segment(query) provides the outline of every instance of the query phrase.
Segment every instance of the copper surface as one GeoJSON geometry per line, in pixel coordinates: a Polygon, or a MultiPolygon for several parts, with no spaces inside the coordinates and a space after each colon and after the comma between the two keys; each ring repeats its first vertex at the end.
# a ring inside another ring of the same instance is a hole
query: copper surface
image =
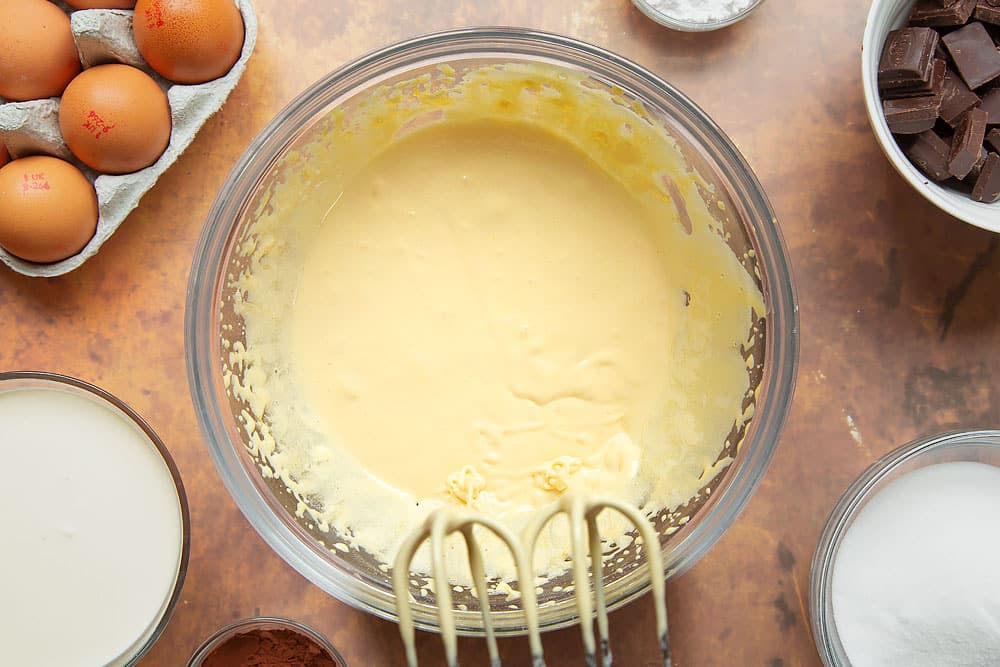
{"type": "MultiPolygon", "coordinates": [[[[911,190],[880,152],[865,116],[860,77],[861,41],[868,1],[808,2],[769,0],[745,22],[716,33],[680,34],[655,25],[625,0],[488,0],[353,2],[256,0],[261,36],[245,75],[229,100],[102,250],[77,271],[56,279],[33,279],[0,269],[0,368],[60,371],[97,384],[124,399],[148,420],[173,453],[189,493],[193,530],[190,568],[180,603],[165,633],[141,664],[145,667],[182,667],[202,639],[234,619],[262,614],[292,617],[326,634],[351,666],[403,664],[397,626],[349,608],[308,583],[267,548],[231,502],[208,458],[190,401],[185,370],[182,328],[185,294],[193,248],[211,201],[237,156],[275,113],[320,76],[367,51],[416,34],[459,26],[501,24],[534,27],[580,38],[627,56],[674,83],[712,116],[741,148],[772,200],[790,251],[800,301],[801,353],[796,397],[779,449],[759,490],[730,531],[692,571],[667,583],[671,631],[677,667],[736,666],[792,667],[820,665],[808,628],[808,567],[821,526],[839,494],[872,460],[913,437],[956,427],[1000,426],[1000,236],[968,226],[937,210],[911,190]]],[[[645,667],[657,664],[652,604],[647,597],[611,616],[615,665],[645,667]]],[[[545,635],[546,653],[551,667],[583,664],[578,628],[545,635]]],[[[528,665],[527,640],[501,641],[505,665],[528,665]]],[[[443,663],[438,636],[420,633],[421,665],[443,663]]],[[[461,641],[462,665],[486,665],[482,640],[461,641]]]]}

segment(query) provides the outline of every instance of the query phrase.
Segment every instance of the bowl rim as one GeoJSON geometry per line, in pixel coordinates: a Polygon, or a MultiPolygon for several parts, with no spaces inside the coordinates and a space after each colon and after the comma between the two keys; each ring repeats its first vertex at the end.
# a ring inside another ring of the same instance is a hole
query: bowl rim
{"type": "Polygon", "coordinates": [[[647,0],[631,0],[635,7],[649,19],[662,26],[684,32],[710,32],[731,26],[745,19],[765,1],[763,0],[753,0],[743,9],[725,18],[716,20],[700,22],[681,19],[655,7],[647,0]]]}
{"type": "Polygon", "coordinates": [[[46,371],[16,370],[0,372],[0,393],[19,389],[3,389],[6,384],[22,385],[26,388],[51,387],[58,391],[80,395],[86,395],[88,399],[109,407],[123,418],[133,423],[144,435],[163,462],[172,480],[176,492],[181,522],[181,546],[174,583],[170,594],[166,599],[160,616],[151,625],[152,631],[135,653],[124,658],[123,667],[131,667],[138,664],[162,635],[176,608],[185,582],[190,559],[191,523],[188,500],[180,473],[172,456],[164,443],[148,423],[129,405],[112,393],[95,385],[72,376],[46,371]]]}
{"type": "Polygon", "coordinates": [[[1000,429],[974,429],[970,430],[954,430],[915,439],[894,449],[873,462],[852,482],[838,499],[827,519],[813,554],[810,569],[809,594],[810,626],[818,652],[826,667],[851,667],[851,663],[841,643],[831,608],[831,593],[833,570],[842,540],[864,505],[888,483],[895,479],[893,475],[905,466],[937,451],[974,446],[996,447],[1000,451],[1000,429]]]}
{"type": "MultiPolygon", "coordinates": [[[[413,64],[502,54],[513,59],[533,57],[567,67],[606,68],[595,76],[606,76],[608,71],[635,77],[629,92],[650,105],[649,95],[670,103],[677,127],[693,136],[706,150],[712,167],[732,185],[734,204],[742,206],[758,226],[747,225],[762,275],[768,325],[766,357],[771,360],[759,387],[761,398],[742,444],[746,445],[752,433],[759,435],[740,470],[711,501],[702,519],[681,542],[694,544],[684,556],[665,564],[665,575],[681,573],[703,556],[745,507],[770,462],[792,401],[798,357],[798,308],[787,250],[774,213],[760,183],[734,144],[701,109],[668,83],[628,59],[574,38],[529,29],[504,27],[471,27],[422,35],[371,52],[327,74],[288,104],[253,140],[232,169],[209,212],[194,253],[188,287],[185,327],[187,371],[195,412],[211,458],[225,487],[253,528],[272,549],[305,578],[344,603],[391,621],[396,621],[395,598],[366,586],[367,599],[352,588],[366,584],[323,563],[272,513],[243,468],[228,437],[221,407],[215,402],[214,365],[210,336],[217,306],[215,288],[222,260],[249,195],[296,137],[298,131],[314,120],[314,112],[327,109],[339,84],[395,58],[411,58],[393,66],[393,71],[413,64]],[[429,56],[426,50],[446,47],[448,52],[429,56]],[[542,47],[558,51],[560,60],[550,52],[540,56],[542,47]]],[[[617,599],[609,599],[609,608],[617,608],[644,594],[650,586],[645,576],[642,584],[617,599]]],[[[523,624],[496,628],[497,634],[524,634],[523,624]]],[[[545,631],[568,626],[576,621],[574,616],[544,626],[545,631]]],[[[482,635],[482,629],[460,626],[459,634],[482,635]]],[[[417,628],[435,629],[417,615],[417,628]]],[[[480,615],[469,611],[474,624],[480,615]]]]}
{"type": "Polygon", "coordinates": [[[235,636],[241,631],[250,631],[258,629],[271,629],[278,628],[291,630],[305,636],[330,653],[337,667],[346,667],[346,663],[341,655],[327,638],[314,629],[300,622],[285,617],[269,616],[256,616],[238,620],[225,625],[215,631],[204,640],[193,653],[186,667],[199,667],[210,654],[215,649],[225,641],[235,636]]]}
{"type": "Polygon", "coordinates": [[[914,166],[902,151],[889,129],[884,117],[877,85],[877,71],[886,35],[904,16],[903,10],[912,5],[915,0],[873,0],[866,21],[862,44],[861,72],[866,111],[872,129],[883,153],[895,169],[915,190],[941,210],[964,222],[989,231],[1000,233],[1000,201],[989,204],[975,201],[961,193],[938,185],[914,166]]]}

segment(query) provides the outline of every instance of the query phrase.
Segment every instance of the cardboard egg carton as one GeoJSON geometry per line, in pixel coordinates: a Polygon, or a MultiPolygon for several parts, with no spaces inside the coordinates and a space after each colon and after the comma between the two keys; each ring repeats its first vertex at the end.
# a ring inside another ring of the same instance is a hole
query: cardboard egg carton
{"type": "Polygon", "coordinates": [[[96,188],[99,207],[99,218],[95,235],[79,253],[59,262],[40,264],[24,261],[0,248],[0,261],[19,273],[30,276],[51,277],[68,273],[96,254],[105,241],[114,233],[145,194],[188,146],[206,120],[220,108],[242,75],[256,42],[258,27],[251,0],[234,0],[242,15],[245,28],[244,44],[239,59],[226,75],[203,84],[191,85],[174,84],[154,73],[143,60],[135,44],[132,30],[133,12],[126,10],[78,10],[71,13],[71,26],[83,67],[113,62],[135,65],[150,74],[166,92],[171,110],[172,128],[169,144],[158,160],[147,168],[125,175],[110,175],[97,173],[73,158],[62,137],[58,121],[59,97],[23,102],[8,102],[0,97],[0,140],[7,146],[11,159],[36,154],[47,154],[69,160],[79,167],[96,188]]]}

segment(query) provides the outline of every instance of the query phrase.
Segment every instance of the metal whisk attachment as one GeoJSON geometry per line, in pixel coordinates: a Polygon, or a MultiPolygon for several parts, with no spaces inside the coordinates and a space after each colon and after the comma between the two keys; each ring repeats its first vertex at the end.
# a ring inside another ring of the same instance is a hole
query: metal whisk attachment
{"type": "MultiPolygon", "coordinates": [[[[521,592],[522,608],[538,608],[530,562],[525,558],[522,545],[510,531],[495,521],[482,515],[463,512],[459,513],[446,506],[431,512],[420,529],[412,533],[401,545],[394,565],[393,580],[400,630],[406,649],[407,662],[410,667],[418,667],[414,641],[415,632],[408,597],[410,564],[419,545],[429,537],[431,541],[431,565],[441,633],[448,667],[457,667],[458,663],[451,593],[444,561],[445,538],[452,533],[461,533],[466,544],[472,577],[480,602],[491,667],[499,667],[500,660],[489,608],[488,588],[481,553],[473,529],[477,524],[491,531],[503,541],[512,553],[520,582],[526,582],[521,592]]],[[[533,667],[545,667],[536,614],[526,613],[533,667]]]]}
{"type": "Polygon", "coordinates": [[[421,528],[409,536],[401,546],[394,565],[393,581],[400,627],[409,667],[418,667],[414,639],[415,633],[408,595],[410,565],[417,548],[429,537],[431,542],[431,565],[441,633],[448,667],[458,667],[457,646],[451,594],[444,562],[444,538],[453,533],[460,533],[465,541],[473,581],[480,604],[491,667],[499,667],[501,663],[489,609],[488,588],[480,549],[473,528],[478,525],[491,531],[507,545],[514,559],[521,588],[521,599],[526,621],[533,667],[545,667],[537,614],[537,598],[533,583],[532,557],[540,532],[558,513],[568,514],[572,547],[572,572],[588,667],[610,667],[611,661],[606,602],[603,586],[603,555],[596,517],[607,508],[619,512],[634,524],[645,544],[659,637],[664,667],[671,667],[662,561],[657,535],[649,521],[635,508],[614,500],[569,492],[552,505],[541,510],[526,526],[519,540],[499,523],[483,515],[442,507],[431,513],[421,528]],[[589,591],[586,560],[588,544],[597,613],[597,636],[595,641],[592,619],[594,610],[589,591]]]}

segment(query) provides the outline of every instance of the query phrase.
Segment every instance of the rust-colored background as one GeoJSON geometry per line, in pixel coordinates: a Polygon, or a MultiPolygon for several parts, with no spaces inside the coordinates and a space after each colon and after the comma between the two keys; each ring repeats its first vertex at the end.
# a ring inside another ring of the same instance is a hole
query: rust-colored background
{"type": "MultiPolygon", "coordinates": [[[[951,428],[1000,426],[1000,237],[953,220],[917,196],[883,158],[866,121],[860,79],[860,46],[868,1],[769,0],[744,23],[716,33],[683,35],[654,25],[625,0],[397,0],[389,1],[256,0],[261,35],[245,75],[229,100],[99,254],[74,273],[52,280],[31,279],[0,269],[0,369],[54,370],[94,382],[131,403],[164,439],[176,459],[188,491],[193,525],[191,563],[180,603],[162,638],[142,662],[143,667],[181,667],[202,639],[222,624],[255,614],[284,615],[314,626],[330,638],[352,667],[403,664],[396,626],[343,605],[301,578],[266,547],[232,504],[209,461],[188,395],[182,333],[184,301],[192,251],[210,203],[238,154],[276,112],[321,75],[374,48],[423,32],[478,24],[505,24],[540,28],[581,38],[629,57],[675,84],[706,110],[738,144],[770,195],[790,250],[800,304],[801,351],[796,400],[772,466],[748,508],[720,542],[693,570],[667,584],[676,666],[819,666],[808,626],[808,568],[825,517],[842,490],[874,459],[910,438],[951,428]]],[[[645,598],[612,616],[613,647],[619,666],[656,665],[651,604],[645,598]]],[[[582,665],[578,629],[545,635],[549,665],[582,665]]],[[[421,665],[443,663],[437,636],[420,635],[421,665]]],[[[527,665],[526,641],[503,641],[504,665],[527,665]]],[[[468,639],[460,645],[464,665],[486,665],[483,642],[468,639]]]]}

